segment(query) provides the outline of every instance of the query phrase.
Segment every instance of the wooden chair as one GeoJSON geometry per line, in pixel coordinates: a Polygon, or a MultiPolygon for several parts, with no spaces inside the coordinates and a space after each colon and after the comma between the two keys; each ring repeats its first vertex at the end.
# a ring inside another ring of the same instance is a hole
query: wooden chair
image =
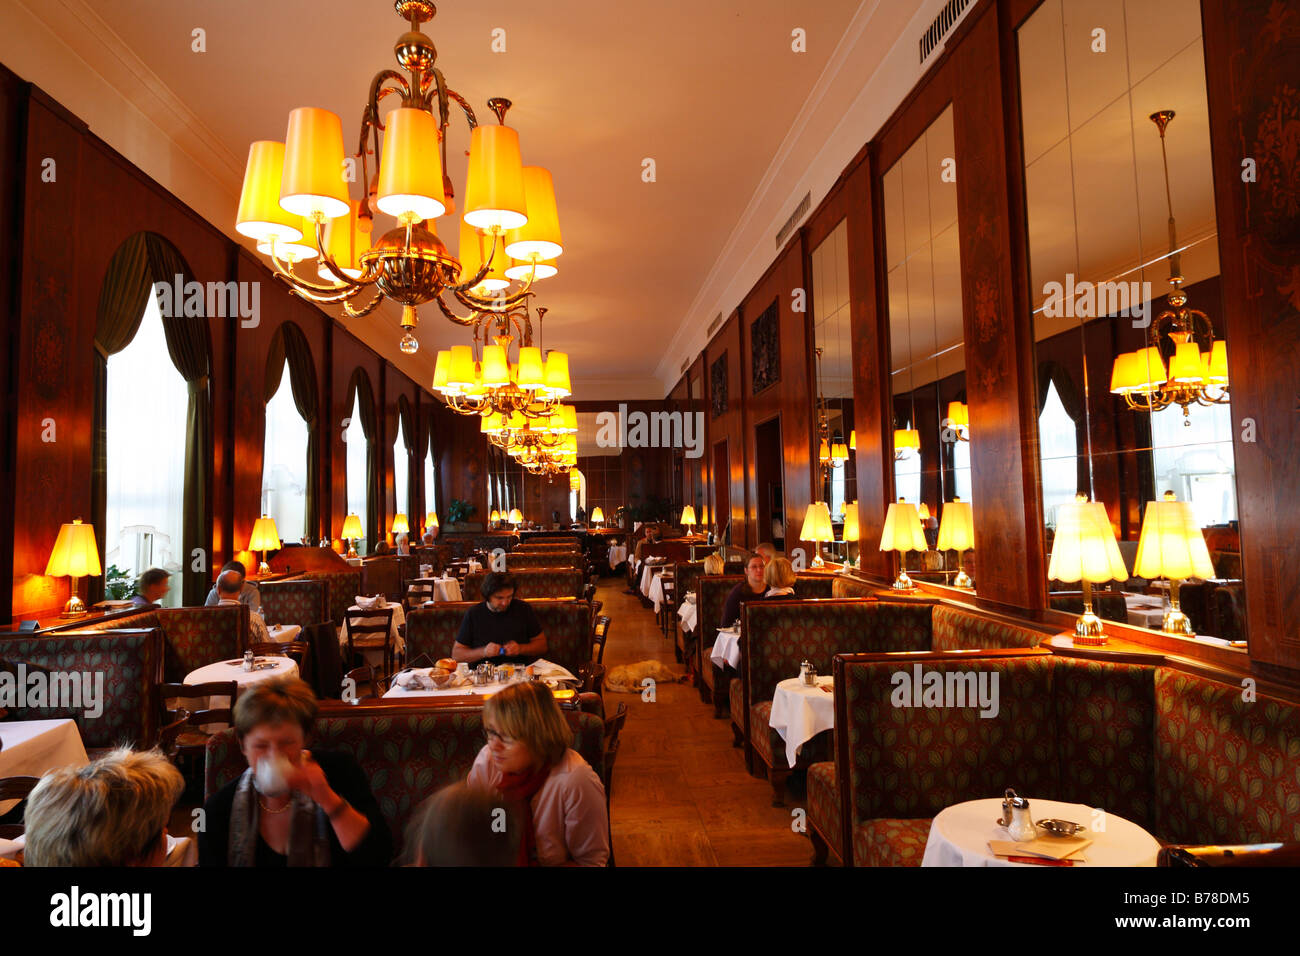
{"type": "Polygon", "coordinates": [[[393,673],[394,665],[393,659],[394,647],[392,629],[393,607],[368,610],[348,610],[345,619],[347,646],[347,664],[352,665],[356,660],[356,650],[383,649],[382,678],[386,679],[393,673]]]}
{"type": "Polygon", "coordinates": [[[175,761],[180,757],[203,760],[207,741],[210,735],[202,730],[203,725],[220,723],[233,724],[233,706],[238,693],[238,683],[232,680],[210,682],[198,684],[164,683],[158,685],[158,694],[163,706],[164,724],[163,731],[169,733],[171,750],[163,749],[175,761]],[[173,709],[168,706],[168,701],[202,699],[224,696],[230,702],[226,707],[189,710],[181,705],[173,709]]]}
{"type": "Polygon", "coordinates": [[[676,611],[676,596],[675,579],[668,571],[660,575],[663,597],[661,601],[659,614],[661,631],[667,639],[673,636],[676,611]]]}
{"type": "MultiPolygon", "coordinates": [[[[604,723],[602,780],[605,791],[607,804],[607,818],[609,813],[612,791],[612,780],[613,770],[618,751],[621,732],[627,718],[628,710],[626,703],[620,703],[616,714],[606,719],[604,723]]],[[[608,865],[615,866],[611,823],[611,829],[609,839],[610,853],[608,865]]]]}
{"type": "Polygon", "coordinates": [[[409,611],[424,604],[425,602],[434,600],[434,585],[430,583],[412,583],[408,585],[404,605],[405,609],[409,611]]]}
{"type": "MultiPolygon", "coordinates": [[[[343,678],[343,688],[347,687],[348,681],[352,682],[352,689],[359,690],[363,683],[369,688],[368,692],[365,696],[378,699],[379,695],[372,668],[367,664],[363,664],[347,672],[343,678]]],[[[356,698],[361,699],[359,691],[356,698]]]]}
{"type": "Polygon", "coordinates": [[[603,664],[595,661],[590,661],[580,667],[577,676],[580,682],[579,691],[583,693],[594,693],[598,695],[603,695],[603,681],[607,671],[603,664]]]}
{"type": "Polygon", "coordinates": [[[310,644],[304,640],[294,640],[286,642],[259,642],[249,646],[255,656],[284,656],[293,659],[299,668],[299,678],[311,684],[310,674],[311,664],[311,651],[310,644]]]}
{"type": "MultiPolygon", "coordinates": [[[[0,779],[0,802],[11,800],[25,800],[38,783],[40,778],[33,776],[13,776],[0,779]]],[[[0,825],[0,838],[7,839],[16,839],[25,832],[23,823],[0,825]]]]}
{"type": "Polygon", "coordinates": [[[602,615],[595,619],[593,625],[593,645],[596,649],[595,661],[602,664],[611,621],[611,617],[602,615]]]}

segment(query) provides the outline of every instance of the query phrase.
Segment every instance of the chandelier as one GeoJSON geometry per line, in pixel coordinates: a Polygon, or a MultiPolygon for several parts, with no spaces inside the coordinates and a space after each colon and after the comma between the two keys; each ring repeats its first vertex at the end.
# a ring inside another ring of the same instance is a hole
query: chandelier
{"type": "MultiPolygon", "coordinates": [[[[568,353],[551,350],[543,357],[543,350],[533,342],[533,325],[526,298],[524,306],[504,313],[482,316],[475,327],[474,346],[457,346],[437,352],[432,389],[449,408],[462,415],[520,416],[522,420],[546,420],[556,413],[562,399],[571,394],[568,353]],[[518,334],[519,344],[515,358],[511,361],[512,330],[518,334]],[[495,344],[487,343],[490,334],[495,344]]],[[[548,309],[538,307],[538,331],[548,309]]]]}
{"type": "Polygon", "coordinates": [[[508,415],[493,413],[482,417],[481,430],[491,443],[501,448],[530,473],[551,476],[565,472],[577,464],[577,427],[576,408],[571,405],[562,405],[547,420],[531,419],[519,412],[508,415]]]}
{"type": "Polygon", "coordinates": [[[395,43],[394,54],[402,73],[388,68],[373,76],[361,121],[359,147],[364,200],[351,200],[348,185],[355,166],[345,162],[341,121],[335,113],[319,108],[295,108],[290,114],[285,142],[258,141],[250,149],[236,223],[237,231],[258,241],[258,251],[269,255],[276,275],[301,297],[322,304],[342,304],[348,317],[369,314],[387,297],[402,306],[400,350],[416,352],[417,307],[434,301],[449,320],[461,325],[476,325],[482,313],[506,312],[526,296],[535,281],[557,274],[552,261],[563,252],[551,175],[544,167],[522,166],[518,133],[504,122],[511,101],[498,97],[487,101],[499,125],[480,126],[468,101],[449,87],[437,66],[435,45],[418,27],[434,17],[437,8],[428,0],[395,0],[395,10],[411,27],[395,43]],[[454,257],[437,234],[434,219],[455,212],[454,191],[446,169],[446,137],[453,103],[462,110],[471,132],[460,254],[454,257]],[[397,226],[372,239],[375,212],[395,217],[397,226]],[[319,258],[316,282],[294,270],[298,262],[319,258]],[[381,118],[378,105],[388,94],[398,94],[401,104],[381,118]],[[458,316],[443,298],[448,295],[472,314],[458,316]]]}
{"type": "Polygon", "coordinates": [[[1189,409],[1194,404],[1205,406],[1228,403],[1230,399],[1225,340],[1215,338],[1213,324],[1205,313],[1187,305],[1188,295],[1181,287],[1183,282],[1172,207],[1165,141],[1166,128],[1175,115],[1171,109],[1150,114],[1160,133],[1169,218],[1170,264],[1168,307],[1149,325],[1147,346],[1132,352],[1122,353],[1114,360],[1110,392],[1123,396],[1128,408],[1139,411],[1156,412],[1176,403],[1183,408],[1184,426],[1190,426],[1189,409]],[[1201,351],[1198,336],[1209,348],[1201,351]],[[1172,346],[1162,344],[1165,334],[1172,346]]]}
{"type": "Polygon", "coordinates": [[[833,440],[830,432],[828,408],[821,384],[821,363],[823,348],[819,347],[815,349],[817,365],[818,387],[817,406],[819,445],[819,464],[824,468],[838,468],[843,466],[849,457],[849,450],[841,435],[835,435],[833,440]]]}

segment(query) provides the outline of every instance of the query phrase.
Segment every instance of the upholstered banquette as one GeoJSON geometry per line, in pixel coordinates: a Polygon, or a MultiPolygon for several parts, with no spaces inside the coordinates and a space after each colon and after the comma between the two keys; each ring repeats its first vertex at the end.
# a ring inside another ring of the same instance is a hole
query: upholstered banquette
{"type": "MultiPolygon", "coordinates": [[[[576,599],[582,597],[585,581],[583,573],[576,569],[533,568],[511,572],[517,584],[516,596],[526,599],[576,599]]],[[[481,583],[487,572],[480,571],[468,574],[462,591],[467,598],[480,598],[481,583]]]]}
{"type": "MultiPolygon", "coordinates": [[[[593,644],[592,637],[591,606],[585,601],[553,600],[528,600],[547,638],[548,648],[543,656],[547,660],[565,667],[576,676],[591,660],[593,644]]],[[[407,659],[413,661],[424,655],[431,661],[449,656],[465,615],[475,602],[450,602],[414,609],[407,615],[406,632],[407,659]]]]}
{"type": "Polygon", "coordinates": [[[506,569],[511,572],[528,569],[556,569],[567,568],[580,569],[583,563],[583,557],[576,551],[556,551],[537,550],[539,551],[513,552],[506,554],[506,569]]]}

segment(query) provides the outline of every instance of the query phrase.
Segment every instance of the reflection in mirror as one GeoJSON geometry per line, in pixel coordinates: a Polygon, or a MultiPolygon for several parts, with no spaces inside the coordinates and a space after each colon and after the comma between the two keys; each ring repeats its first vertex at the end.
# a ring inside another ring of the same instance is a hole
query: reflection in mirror
{"type": "Polygon", "coordinates": [[[969,443],[973,429],[967,408],[955,156],[951,105],[882,177],[888,293],[895,496],[916,507],[930,552],[904,553],[904,566],[915,580],[973,588],[974,566],[969,443]]]}
{"type": "MultiPolygon", "coordinates": [[[[686,465],[691,477],[692,499],[697,520],[696,530],[707,535],[711,529],[707,520],[704,481],[704,455],[699,455],[693,458],[686,458],[686,465]]],[[[690,373],[688,380],[688,411],[691,416],[702,415],[704,411],[702,377],[690,373]]]]}
{"type": "Polygon", "coordinates": [[[854,420],[847,220],[842,220],[811,253],[814,330],[818,394],[816,427],[821,490],[815,497],[828,504],[840,558],[845,559],[857,532],[850,523],[849,538],[845,539],[845,515],[847,507],[856,496],[856,437],[853,427],[854,420]]]}
{"type": "MultiPolygon", "coordinates": [[[[1061,508],[1082,494],[1105,505],[1129,576],[1093,593],[1099,617],[1138,626],[1245,641],[1245,624],[1224,321],[1220,282],[1199,0],[1116,0],[1101,10],[1090,0],[1045,0],[1018,30],[1042,494],[1046,551],[1050,556],[1061,508]],[[1142,540],[1153,531],[1165,492],[1172,492],[1191,529],[1177,545],[1142,540]],[[1095,52],[1094,30],[1106,29],[1107,52],[1095,52]],[[1189,561],[1188,552],[1205,546],[1210,562],[1189,561]]],[[[1083,602],[1078,583],[1050,581],[1050,606],[1077,614],[1083,602]]]]}

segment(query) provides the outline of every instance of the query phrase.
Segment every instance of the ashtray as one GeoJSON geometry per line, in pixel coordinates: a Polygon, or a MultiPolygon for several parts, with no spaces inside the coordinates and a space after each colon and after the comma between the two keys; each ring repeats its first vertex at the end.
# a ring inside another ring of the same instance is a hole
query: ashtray
{"type": "Polygon", "coordinates": [[[1049,836],[1064,838],[1072,837],[1087,828],[1083,825],[1064,820],[1050,818],[1036,821],[1036,825],[1049,836]]]}

